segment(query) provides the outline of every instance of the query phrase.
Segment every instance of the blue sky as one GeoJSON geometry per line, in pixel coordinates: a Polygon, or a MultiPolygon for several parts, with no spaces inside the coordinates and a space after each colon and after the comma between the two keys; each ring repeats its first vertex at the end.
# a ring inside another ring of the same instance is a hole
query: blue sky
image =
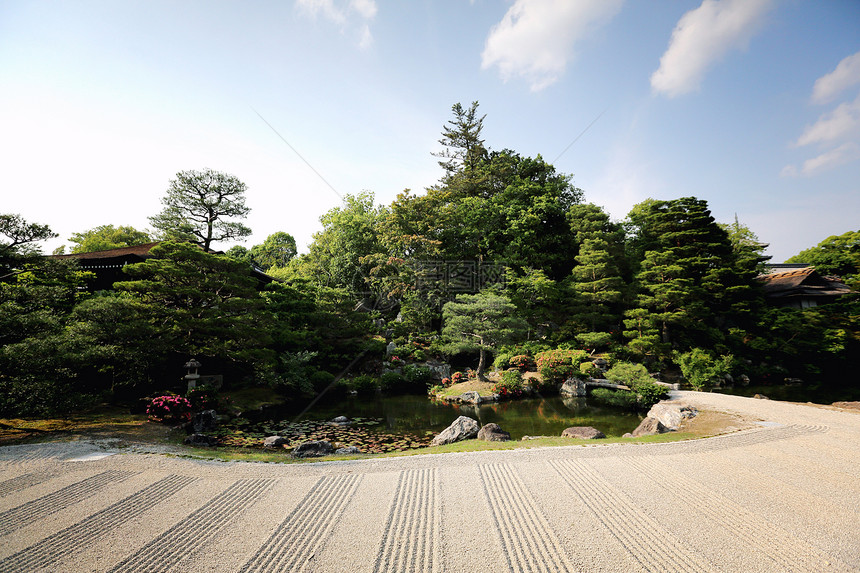
{"type": "Polygon", "coordinates": [[[341,204],[341,196],[369,189],[385,205],[406,187],[420,193],[442,175],[433,153],[453,103],[479,101],[487,146],[545,157],[617,220],[645,198],[668,199],[692,195],[707,200],[718,221],[739,220],[754,230],[778,262],[834,234],[860,229],[860,3],[853,0],[661,0],[475,0],[471,1],[299,0],[294,2],[158,1],[6,1],[0,4],[0,159],[3,174],[2,211],[51,226],[61,237],[44,245],[48,251],[68,241],[69,235],[108,223],[146,228],[174,174],[182,170],[209,168],[234,174],[248,185],[250,247],[275,231],[290,232],[304,251],[324,212],[341,204]]]}

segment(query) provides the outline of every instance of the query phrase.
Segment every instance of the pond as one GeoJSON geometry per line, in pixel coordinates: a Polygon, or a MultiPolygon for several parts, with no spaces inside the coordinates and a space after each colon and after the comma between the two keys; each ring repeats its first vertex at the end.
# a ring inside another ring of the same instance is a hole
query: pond
{"type": "Polygon", "coordinates": [[[343,442],[350,438],[336,429],[318,424],[341,415],[357,421],[362,431],[384,435],[390,441],[395,435],[404,438],[415,447],[426,445],[429,440],[461,415],[477,419],[481,425],[493,422],[511,434],[512,440],[518,440],[526,435],[537,436],[541,435],[560,436],[564,429],[571,426],[593,426],[609,436],[620,436],[635,429],[643,417],[638,414],[609,407],[596,406],[585,398],[544,397],[475,405],[456,405],[430,399],[425,396],[405,395],[399,396],[350,397],[330,403],[318,403],[306,412],[284,411],[270,413],[267,429],[279,429],[281,434],[299,425],[308,438],[311,429],[317,438],[326,431],[343,442]]]}

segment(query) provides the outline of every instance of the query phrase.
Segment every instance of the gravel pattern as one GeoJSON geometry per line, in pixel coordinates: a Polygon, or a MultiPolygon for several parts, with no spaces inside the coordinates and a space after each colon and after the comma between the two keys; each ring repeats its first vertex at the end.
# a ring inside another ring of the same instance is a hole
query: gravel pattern
{"type": "Polygon", "coordinates": [[[675,392],[674,397],[701,409],[728,413],[755,424],[755,428],[707,439],[663,444],[614,444],[418,456],[291,465],[204,461],[160,455],[171,450],[108,441],[55,443],[0,447],[0,572],[186,571],[229,572],[319,571],[383,572],[468,570],[472,572],[523,571],[655,572],[744,571],[860,571],[860,411],[705,393],[675,392]]]}

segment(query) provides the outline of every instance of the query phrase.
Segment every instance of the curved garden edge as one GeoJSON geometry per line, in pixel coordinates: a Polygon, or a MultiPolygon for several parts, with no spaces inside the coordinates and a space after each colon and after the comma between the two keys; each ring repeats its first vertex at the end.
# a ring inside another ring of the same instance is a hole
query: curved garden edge
{"type": "Polygon", "coordinates": [[[563,437],[541,437],[527,441],[489,442],[470,440],[439,446],[382,454],[332,455],[319,458],[294,459],[287,453],[220,448],[216,450],[178,445],[161,431],[155,434],[146,429],[147,425],[163,426],[150,422],[139,424],[140,432],[126,431],[116,438],[111,438],[99,427],[82,428],[78,431],[60,434],[45,435],[38,442],[90,442],[102,450],[122,454],[163,455],[200,460],[229,462],[301,463],[321,463],[343,461],[372,461],[388,458],[502,450],[578,447],[594,447],[634,445],[702,439],[756,427],[754,421],[736,413],[700,408],[699,415],[686,423],[679,431],[637,438],[623,438],[615,437],[598,440],[582,440],[563,437]]]}

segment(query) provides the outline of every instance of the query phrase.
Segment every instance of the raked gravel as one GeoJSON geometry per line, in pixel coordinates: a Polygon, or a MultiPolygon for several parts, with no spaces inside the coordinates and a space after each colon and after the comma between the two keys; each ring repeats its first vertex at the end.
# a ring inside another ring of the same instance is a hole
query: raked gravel
{"type": "Polygon", "coordinates": [[[172,449],[121,445],[117,441],[52,443],[0,448],[0,572],[129,572],[156,571],[269,572],[296,571],[401,572],[410,571],[681,572],[860,571],[860,412],[707,393],[679,392],[674,396],[701,409],[730,413],[755,424],[755,428],[707,439],[661,444],[614,444],[434,455],[291,465],[204,461],[166,456],[172,449]]]}

